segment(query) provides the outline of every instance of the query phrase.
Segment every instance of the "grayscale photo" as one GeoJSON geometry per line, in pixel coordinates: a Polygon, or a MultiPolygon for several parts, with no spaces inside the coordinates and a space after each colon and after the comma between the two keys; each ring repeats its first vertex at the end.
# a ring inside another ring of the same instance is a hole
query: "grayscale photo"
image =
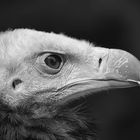
{"type": "Polygon", "coordinates": [[[140,2],[135,0],[57,0],[1,0],[0,3],[0,92],[0,140],[140,140],[140,133],[140,2]]]}

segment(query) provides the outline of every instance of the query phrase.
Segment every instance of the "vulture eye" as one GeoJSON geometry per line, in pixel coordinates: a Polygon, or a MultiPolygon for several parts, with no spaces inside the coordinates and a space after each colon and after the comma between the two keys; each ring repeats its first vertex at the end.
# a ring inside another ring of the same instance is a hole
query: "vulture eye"
{"type": "Polygon", "coordinates": [[[36,66],[37,70],[43,74],[49,74],[53,75],[58,73],[61,69],[64,64],[65,60],[65,58],[63,54],[53,53],[45,53],[41,54],[37,59],[36,62],[36,66]]]}
{"type": "Polygon", "coordinates": [[[61,56],[55,54],[51,54],[47,56],[44,60],[45,64],[51,68],[54,69],[59,69],[62,63],[62,59],[61,56]]]}

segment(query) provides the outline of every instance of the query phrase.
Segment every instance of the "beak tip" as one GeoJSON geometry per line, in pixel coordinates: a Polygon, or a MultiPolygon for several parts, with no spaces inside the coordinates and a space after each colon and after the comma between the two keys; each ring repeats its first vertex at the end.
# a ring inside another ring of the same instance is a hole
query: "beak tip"
{"type": "Polygon", "coordinates": [[[115,78],[121,81],[128,82],[133,85],[133,84],[140,85],[140,61],[134,56],[128,52],[122,50],[112,49],[111,50],[109,65],[110,66],[109,68],[114,72],[113,74],[115,78]],[[115,61],[112,61],[113,60],[115,61]]]}
{"type": "Polygon", "coordinates": [[[122,76],[123,77],[127,80],[125,81],[131,81],[136,83],[140,85],[140,62],[136,57],[131,54],[127,52],[126,53],[125,57],[126,57],[128,61],[120,67],[119,71],[120,69],[122,76]]]}
{"type": "Polygon", "coordinates": [[[137,58],[133,56],[129,61],[131,62],[128,62],[128,78],[136,81],[140,81],[140,62],[137,58]]]}

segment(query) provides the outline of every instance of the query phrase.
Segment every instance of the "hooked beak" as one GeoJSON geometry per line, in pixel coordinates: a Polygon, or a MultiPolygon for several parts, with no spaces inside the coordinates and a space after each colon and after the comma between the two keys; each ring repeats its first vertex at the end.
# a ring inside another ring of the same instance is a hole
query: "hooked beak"
{"type": "Polygon", "coordinates": [[[113,49],[109,49],[108,54],[106,57],[102,66],[102,74],[103,74],[105,78],[101,80],[107,80],[109,82],[110,86],[115,86],[113,87],[119,88],[130,87],[140,85],[140,61],[135,57],[131,54],[125,51],[121,50],[113,49]]]}
{"type": "MultiPolygon", "coordinates": [[[[101,91],[106,89],[121,88],[131,87],[140,85],[140,61],[135,57],[131,54],[125,51],[116,49],[108,49],[104,48],[94,47],[93,49],[93,53],[90,54],[90,58],[94,58],[90,60],[90,66],[85,68],[84,68],[87,74],[83,73],[81,74],[82,78],[75,79],[73,82],[71,82],[60,90],[66,90],[66,94],[62,96],[62,98],[66,97],[66,100],[73,99],[74,97],[74,99],[80,96],[84,96],[90,94],[97,93],[97,91],[101,91]],[[86,74],[85,75],[85,76],[82,75],[86,74]]],[[[82,67],[81,70],[82,72],[82,67]]]]}

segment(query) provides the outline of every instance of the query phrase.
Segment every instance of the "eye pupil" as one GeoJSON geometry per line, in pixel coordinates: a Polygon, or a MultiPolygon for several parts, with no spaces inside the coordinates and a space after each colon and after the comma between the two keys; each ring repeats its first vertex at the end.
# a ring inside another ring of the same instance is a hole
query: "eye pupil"
{"type": "Polygon", "coordinates": [[[48,55],[50,56],[46,57],[44,61],[46,65],[47,65],[51,68],[55,69],[59,69],[60,66],[62,61],[61,57],[57,55],[48,55]]]}

